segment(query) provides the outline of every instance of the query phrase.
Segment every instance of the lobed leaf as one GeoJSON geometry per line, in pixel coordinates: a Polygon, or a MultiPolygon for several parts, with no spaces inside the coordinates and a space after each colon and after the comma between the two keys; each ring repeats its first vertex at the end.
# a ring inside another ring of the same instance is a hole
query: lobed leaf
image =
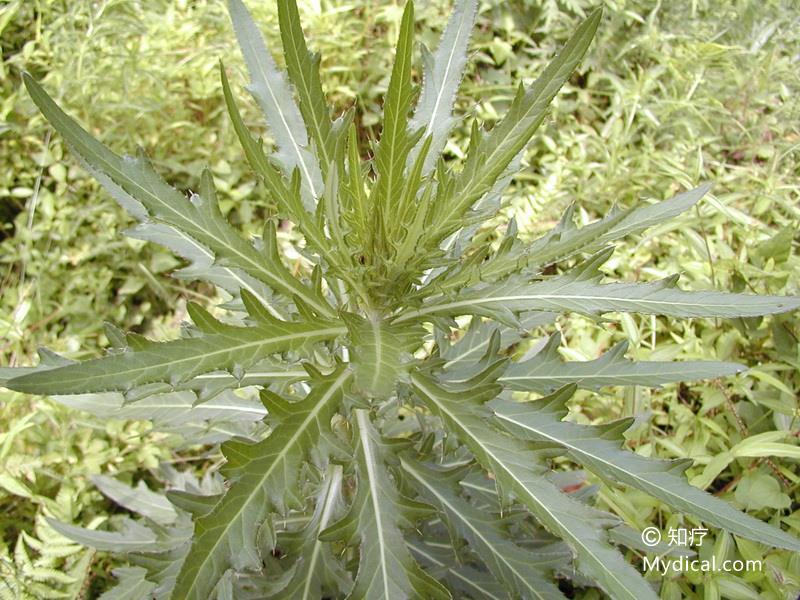
{"type": "Polygon", "coordinates": [[[278,149],[276,158],[288,178],[296,168],[300,173],[304,193],[303,200],[307,209],[312,212],[322,191],[323,181],[318,161],[308,148],[308,134],[301,114],[284,73],[278,70],[274,60],[249,12],[241,0],[229,0],[229,11],[240,47],[252,81],[249,89],[261,108],[273,135],[278,149]]]}
{"type": "Polygon", "coordinates": [[[563,599],[564,595],[551,580],[552,570],[564,564],[569,557],[569,552],[548,547],[529,551],[515,544],[503,530],[495,516],[473,506],[453,492],[452,488],[463,471],[448,471],[420,463],[402,455],[400,461],[404,471],[421,494],[441,511],[447,522],[451,524],[457,533],[467,541],[470,547],[497,579],[505,584],[515,597],[530,599],[563,599]]]}
{"type": "Polygon", "coordinates": [[[388,600],[419,597],[449,599],[450,595],[446,589],[424,572],[414,560],[405,544],[400,526],[407,522],[402,512],[408,509],[409,502],[401,498],[387,472],[384,461],[388,453],[383,447],[387,444],[372,425],[367,410],[359,409],[354,411],[357,438],[356,458],[358,463],[358,492],[346,517],[323,533],[323,539],[343,539],[347,541],[357,541],[359,545],[359,562],[354,586],[347,600],[388,600]]]}
{"type": "Polygon", "coordinates": [[[578,569],[589,577],[614,598],[637,600],[658,598],[653,590],[642,577],[606,539],[604,529],[615,523],[614,519],[566,496],[546,478],[546,471],[541,465],[541,459],[522,442],[496,431],[488,423],[492,413],[481,404],[497,395],[500,385],[486,384],[456,391],[446,390],[421,373],[411,373],[411,380],[414,392],[470,450],[482,467],[491,472],[502,490],[513,494],[517,501],[525,505],[544,527],[560,537],[576,552],[578,569]]]}
{"type": "Polygon", "coordinates": [[[632,421],[613,423],[606,427],[581,425],[561,420],[568,414],[565,403],[575,389],[569,385],[546,399],[528,403],[519,403],[496,399],[490,405],[498,419],[515,435],[536,441],[551,443],[567,450],[573,458],[598,475],[639,489],[680,511],[697,517],[708,523],[749,539],[772,546],[800,552],[800,539],[786,533],[777,528],[737,510],[728,503],[689,484],[682,472],[691,464],[691,460],[668,461],[644,457],[621,448],[622,433],[632,421]]]}
{"type": "Polygon", "coordinates": [[[297,482],[300,465],[318,444],[321,437],[330,426],[330,421],[341,401],[344,390],[352,375],[344,366],[316,381],[313,389],[303,401],[296,403],[281,402],[273,408],[286,415],[265,440],[255,444],[228,442],[222,447],[227,461],[226,474],[234,480],[225,495],[211,512],[197,520],[194,540],[191,549],[184,562],[171,597],[177,600],[206,600],[225,572],[232,567],[236,569],[253,568],[261,564],[255,545],[256,532],[270,511],[285,512],[288,498],[299,496],[297,482]]]}
{"type": "Polygon", "coordinates": [[[497,381],[510,389],[542,393],[549,393],[565,385],[574,384],[581,388],[590,389],[613,385],[633,385],[656,387],[670,383],[720,377],[740,373],[747,369],[738,363],[711,361],[633,361],[623,358],[629,344],[623,341],[594,361],[564,361],[559,358],[558,350],[562,336],[557,332],[548,341],[544,348],[532,358],[522,362],[512,363],[497,381]]]}
{"type": "Polygon", "coordinates": [[[8,380],[7,387],[21,392],[45,395],[102,392],[115,390],[122,391],[153,382],[165,382],[176,385],[203,374],[224,369],[234,370],[237,366],[245,368],[272,354],[300,348],[316,342],[332,339],[346,332],[346,328],[329,322],[297,323],[274,321],[271,326],[239,327],[223,325],[219,332],[162,343],[149,342],[141,349],[38,372],[27,374],[8,380]]]}

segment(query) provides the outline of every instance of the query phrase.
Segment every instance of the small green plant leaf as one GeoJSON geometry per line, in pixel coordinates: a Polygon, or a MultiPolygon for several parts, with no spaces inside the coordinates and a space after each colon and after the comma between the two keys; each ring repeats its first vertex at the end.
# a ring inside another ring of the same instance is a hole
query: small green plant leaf
{"type": "Polygon", "coordinates": [[[692,461],[668,461],[640,456],[621,448],[623,423],[611,423],[608,428],[588,426],[562,421],[567,412],[565,404],[575,388],[567,387],[547,398],[529,403],[517,403],[498,399],[490,404],[499,420],[515,434],[532,440],[552,443],[567,450],[573,458],[598,475],[639,489],[665,502],[672,507],[730,532],[768,545],[800,551],[800,540],[776,528],[737,510],[727,503],[688,484],[683,473],[692,461]]]}
{"type": "Polygon", "coordinates": [[[410,353],[418,346],[422,332],[421,328],[404,326],[398,327],[393,326],[375,314],[364,318],[354,315],[345,315],[352,347],[351,357],[355,373],[355,383],[368,397],[385,398],[394,390],[398,377],[406,370],[411,359],[410,353]]]}
{"type": "Polygon", "coordinates": [[[609,312],[633,312],[680,317],[743,317],[786,312],[800,308],[800,298],[792,297],[724,293],[713,291],[683,291],[676,287],[676,277],[648,283],[600,283],[602,276],[598,268],[610,255],[605,250],[565,274],[541,281],[529,282],[525,277],[513,276],[501,282],[490,284],[481,284],[464,289],[453,298],[435,298],[424,304],[420,309],[408,311],[395,320],[396,323],[435,316],[455,316],[469,314],[486,316],[502,321],[513,321],[512,312],[536,310],[580,313],[590,315],[609,312]]]}
{"type": "Polygon", "coordinates": [[[309,52],[301,26],[296,0],[289,0],[278,3],[278,13],[282,43],[289,77],[299,97],[299,108],[320,160],[323,178],[333,161],[334,149],[334,140],[331,135],[331,125],[330,110],[326,102],[319,74],[319,58],[309,52]]]}
{"type": "Polygon", "coordinates": [[[451,490],[464,471],[447,471],[417,462],[410,458],[400,457],[402,467],[422,496],[440,510],[447,521],[469,545],[497,579],[503,582],[512,593],[521,598],[542,599],[563,599],[563,593],[549,580],[552,570],[565,564],[570,555],[566,547],[557,548],[547,547],[531,551],[526,550],[511,541],[504,532],[497,517],[470,504],[451,490]]]}
{"type": "Polygon", "coordinates": [[[287,585],[281,592],[281,598],[296,600],[315,600],[319,598],[336,595],[350,590],[352,586],[352,579],[339,557],[335,556],[330,543],[319,539],[319,534],[343,515],[344,505],[342,494],[343,471],[340,465],[328,465],[317,496],[313,515],[305,527],[279,537],[279,543],[282,550],[297,558],[298,562],[291,579],[287,585]]]}
{"type": "Polygon", "coordinates": [[[436,233],[440,240],[462,227],[462,215],[490,190],[496,181],[506,172],[506,168],[525,147],[545,117],[547,108],[558,91],[573,72],[591,43],[603,12],[597,8],[577,29],[561,51],[532,85],[526,90],[521,88],[505,116],[486,137],[471,147],[463,169],[455,184],[451,203],[446,210],[436,233]]]}

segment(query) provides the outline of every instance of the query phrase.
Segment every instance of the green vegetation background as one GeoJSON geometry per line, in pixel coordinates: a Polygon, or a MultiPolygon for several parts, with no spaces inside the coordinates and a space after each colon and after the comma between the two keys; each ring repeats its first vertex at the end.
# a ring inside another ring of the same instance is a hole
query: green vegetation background
{"type": "MultiPolygon", "coordinates": [[[[52,133],[21,87],[20,71],[27,68],[75,116],[115,150],[132,152],[139,144],[178,188],[196,188],[203,164],[211,165],[228,216],[246,231],[256,231],[265,197],[247,168],[222,105],[216,61],[224,59],[253,125],[259,121],[243,90],[245,76],[222,0],[12,0],[0,8],[2,49],[0,119],[0,365],[31,364],[40,345],[78,359],[98,354],[106,344],[102,321],[158,338],[175,337],[188,299],[213,300],[211,288],[189,287],[167,275],[180,264],[171,254],[120,235],[132,222],[67,153],[63,141],[52,133]]],[[[612,204],[663,198],[706,179],[714,182],[713,195],[679,220],[621,244],[609,268],[622,279],[651,280],[677,270],[686,286],[784,294],[800,292],[800,229],[800,10],[793,0],[605,0],[605,18],[587,59],[556,102],[512,188],[514,212],[523,231],[532,238],[552,225],[573,200],[585,222],[605,213],[612,204]]],[[[628,415],[651,415],[629,438],[630,447],[641,454],[693,458],[692,481],[762,518],[800,528],[798,459],[800,350],[797,314],[762,320],[668,322],[662,318],[622,316],[616,324],[576,318],[560,322],[571,359],[590,359],[623,337],[631,338],[634,357],[660,359],[703,357],[740,361],[753,367],[746,377],[676,386],[579,396],[572,418],[593,423],[628,415]]],[[[72,544],[48,527],[44,516],[99,528],[119,510],[100,495],[88,478],[100,473],[158,486],[159,469],[213,466],[219,456],[178,437],[151,433],[143,422],[101,422],[49,400],[0,391],[0,598],[95,598],[108,586],[115,563],[107,556],[72,544]]],[[[472,47],[475,55],[459,101],[460,111],[493,122],[510,102],[513,80],[531,80],[594,0],[484,0],[472,47]]],[[[308,0],[300,2],[311,47],[323,53],[322,78],[336,108],[357,104],[360,131],[375,133],[402,5],[399,0],[308,0]]],[[[715,533],[704,539],[700,557],[766,559],[762,573],[668,574],[661,587],[663,598],[790,598],[800,590],[800,557],[715,533]]],[[[603,485],[598,500],[636,528],[698,525],[637,492],[603,485]]],[[[418,33],[431,47],[449,9],[449,0],[418,0],[418,33]]],[[[249,2],[274,47],[278,47],[273,2],[249,2]]],[[[465,119],[448,151],[457,158],[469,127],[465,119]]],[[[577,597],[598,598],[596,591],[580,591],[577,597]]]]}

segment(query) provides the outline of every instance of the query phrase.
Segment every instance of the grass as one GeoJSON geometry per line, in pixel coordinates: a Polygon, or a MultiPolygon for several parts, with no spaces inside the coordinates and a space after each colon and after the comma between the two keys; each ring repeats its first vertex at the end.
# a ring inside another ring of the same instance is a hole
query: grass
{"type": "MultiPolygon", "coordinates": [[[[244,99],[244,75],[223,4],[212,0],[76,3],[11,1],[1,9],[2,55],[0,158],[0,320],[2,365],[31,363],[40,344],[75,358],[95,354],[108,344],[101,321],[157,337],[175,336],[186,299],[211,296],[213,290],[188,286],[166,275],[180,263],[167,253],[119,235],[131,222],[66,152],[20,87],[20,70],[29,69],[81,121],[119,152],[143,146],[169,180],[184,188],[196,187],[201,167],[209,163],[221,191],[224,209],[244,230],[256,230],[263,194],[248,172],[223,109],[216,60],[224,59],[250,124],[258,121],[252,104],[244,99]]],[[[526,155],[527,166],[511,188],[513,212],[525,234],[534,237],[553,225],[572,201],[587,222],[608,211],[612,204],[663,198],[703,180],[714,181],[713,194],[696,211],[620,244],[608,268],[627,280],[651,280],[679,270],[687,287],[799,294],[800,154],[800,75],[796,67],[800,17],[790,1],[695,0],[691,3],[608,0],[599,37],[526,155]]],[[[692,458],[691,480],[763,519],[781,519],[798,532],[798,391],[800,387],[800,335],[796,314],[764,320],[668,322],[661,318],[623,316],[613,324],[574,318],[560,321],[569,358],[592,358],[624,336],[632,340],[630,354],[642,359],[709,358],[736,360],[753,367],[748,376],[662,389],[605,390],[600,396],[578,395],[571,418],[596,423],[627,415],[643,417],[627,443],[640,454],[692,458]]],[[[109,585],[111,560],[67,542],[48,527],[45,516],[96,527],[117,514],[88,479],[99,472],[158,483],[160,464],[207,456],[188,451],[180,437],[153,432],[143,423],[100,422],[49,400],[28,398],[0,389],[0,591],[0,598],[92,598],[109,585]]],[[[465,81],[459,107],[468,116],[448,149],[458,158],[473,114],[492,122],[511,100],[511,80],[531,80],[590,3],[584,0],[492,2],[483,2],[473,46],[477,60],[465,81]]],[[[311,0],[301,4],[313,47],[323,53],[323,80],[337,110],[355,104],[362,133],[375,128],[400,13],[400,2],[311,0]]],[[[765,570],[755,573],[667,574],[660,589],[664,598],[786,598],[800,591],[800,556],[758,547],[723,533],[706,537],[700,556],[765,558],[765,570]]],[[[598,500],[636,528],[699,525],[632,490],[602,485],[598,500]]],[[[449,1],[420,2],[420,32],[442,25],[449,1]]],[[[275,46],[274,6],[253,6],[275,46]]],[[[595,591],[579,590],[579,598],[598,597],[595,591]]],[[[434,46],[434,31],[422,39],[434,46]]]]}

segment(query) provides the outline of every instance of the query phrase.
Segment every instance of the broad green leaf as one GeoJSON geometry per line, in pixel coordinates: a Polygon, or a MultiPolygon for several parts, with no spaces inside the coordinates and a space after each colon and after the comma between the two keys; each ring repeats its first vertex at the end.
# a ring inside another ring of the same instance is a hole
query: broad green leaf
{"type": "Polygon", "coordinates": [[[317,495],[314,513],[306,526],[299,530],[287,533],[279,537],[279,543],[282,550],[298,561],[291,580],[281,592],[281,598],[295,600],[314,600],[325,597],[334,597],[349,590],[352,585],[352,579],[339,558],[334,554],[330,543],[318,539],[321,532],[342,516],[344,508],[342,493],[343,470],[340,465],[329,465],[317,495]]]}
{"type": "Polygon", "coordinates": [[[594,361],[564,361],[560,359],[558,352],[562,337],[557,333],[552,336],[542,350],[529,360],[511,364],[498,381],[510,389],[543,393],[549,393],[568,384],[574,384],[587,390],[612,385],[633,385],[656,387],[669,383],[713,378],[736,374],[745,370],[745,366],[734,363],[711,361],[633,361],[623,358],[629,344],[623,341],[594,361]]]}
{"type": "Polygon", "coordinates": [[[684,292],[676,287],[676,277],[649,283],[600,283],[602,276],[597,268],[609,257],[609,252],[601,252],[565,274],[530,283],[523,277],[511,277],[503,282],[476,285],[465,289],[451,298],[437,298],[425,303],[420,309],[408,311],[395,320],[395,324],[431,316],[480,315],[514,323],[513,312],[536,310],[560,312],[576,312],[590,315],[609,312],[633,312],[680,317],[746,317],[785,312],[800,308],[800,298],[789,296],[750,295],[707,291],[684,292]]]}
{"type": "Polygon", "coordinates": [[[414,560],[406,546],[400,526],[408,523],[403,513],[409,507],[409,501],[400,496],[388,474],[384,461],[390,455],[387,444],[373,426],[366,410],[358,409],[354,411],[357,440],[356,458],[358,463],[358,491],[348,514],[324,533],[323,539],[342,539],[359,544],[359,562],[354,587],[347,600],[388,600],[420,598],[450,598],[450,593],[424,572],[414,560]]]}
{"type": "Polygon", "coordinates": [[[331,125],[330,110],[326,102],[319,75],[319,57],[309,53],[301,26],[296,0],[288,0],[284,2],[278,2],[278,13],[282,43],[289,77],[299,97],[299,108],[306,126],[315,145],[314,149],[319,157],[323,178],[333,161],[333,141],[331,137],[331,125]]]}
{"type": "Polygon", "coordinates": [[[478,509],[452,491],[462,471],[447,471],[422,464],[402,455],[400,461],[403,469],[423,497],[439,509],[457,533],[467,541],[471,550],[483,561],[495,577],[504,583],[514,596],[522,598],[563,599],[563,595],[550,579],[553,569],[564,564],[569,555],[565,548],[560,551],[549,548],[527,551],[511,541],[500,525],[497,516],[478,509]]]}
{"type": "Polygon", "coordinates": [[[290,323],[275,320],[272,325],[246,328],[223,325],[221,332],[161,343],[151,342],[142,349],[21,376],[8,381],[7,387],[21,392],[44,395],[101,392],[116,390],[123,391],[152,382],[180,383],[202,374],[224,368],[235,370],[237,366],[245,368],[271,354],[301,348],[316,342],[331,339],[346,332],[346,328],[332,323],[290,323]]]}
{"type": "Polygon", "coordinates": [[[308,148],[308,134],[301,114],[284,73],[278,70],[274,60],[249,12],[241,0],[229,0],[229,11],[236,35],[252,81],[249,90],[261,107],[277,146],[278,150],[276,158],[281,165],[285,174],[288,178],[295,169],[299,170],[304,191],[304,202],[307,209],[313,211],[317,199],[322,192],[323,181],[318,161],[308,148]]]}
{"type": "Polygon", "coordinates": [[[184,562],[171,597],[176,600],[206,600],[227,568],[255,568],[261,564],[255,544],[256,532],[270,511],[283,512],[299,493],[297,482],[300,466],[318,444],[341,400],[344,389],[353,374],[343,366],[335,372],[316,381],[313,389],[302,402],[290,403],[272,397],[273,410],[285,416],[267,438],[256,444],[229,442],[222,447],[227,460],[226,475],[234,480],[224,497],[209,514],[197,520],[192,547],[184,562]]]}
{"type": "Polygon", "coordinates": [[[420,339],[425,334],[422,328],[405,326],[395,327],[373,314],[366,318],[355,315],[345,315],[351,342],[351,359],[355,373],[355,384],[367,395],[374,398],[386,398],[394,389],[398,378],[407,368],[412,358],[411,354],[420,344],[420,339]]]}
{"type": "Polygon", "coordinates": [[[735,509],[726,502],[688,484],[683,473],[691,461],[668,461],[644,457],[622,449],[620,445],[623,440],[621,433],[630,422],[614,423],[605,428],[581,425],[561,420],[567,413],[565,403],[574,388],[568,387],[546,399],[529,403],[520,403],[498,400],[490,404],[498,419],[514,433],[532,440],[552,443],[567,450],[573,458],[598,475],[639,489],[666,503],[679,511],[696,516],[704,521],[733,533],[768,545],[800,551],[800,540],[776,528],[735,509]]]}
{"type": "Polygon", "coordinates": [[[461,217],[468,210],[485,194],[492,188],[496,180],[503,175],[508,165],[525,147],[545,117],[547,108],[558,91],[573,72],[592,41],[601,17],[601,10],[597,9],[580,25],[564,47],[533,84],[526,90],[520,89],[506,115],[480,143],[471,147],[463,169],[456,183],[451,202],[442,216],[437,232],[441,239],[462,226],[461,217]]]}
{"type": "Polygon", "coordinates": [[[471,451],[481,466],[491,472],[503,492],[513,494],[517,501],[526,506],[544,527],[564,540],[577,553],[577,567],[614,598],[637,600],[658,598],[653,590],[642,577],[607,540],[604,530],[617,522],[610,516],[595,510],[565,495],[547,479],[541,458],[522,442],[499,432],[490,426],[491,412],[482,404],[499,394],[500,385],[489,384],[453,391],[446,390],[429,378],[418,373],[411,373],[411,380],[415,393],[471,451]]]}
{"type": "Polygon", "coordinates": [[[457,0],[435,53],[431,54],[423,46],[423,83],[413,116],[409,123],[409,133],[423,129],[422,137],[410,153],[407,160],[408,166],[412,165],[424,142],[429,136],[433,139],[425,160],[423,172],[428,173],[434,166],[437,158],[443,149],[455,121],[452,110],[467,60],[467,49],[477,10],[477,0],[457,0]]]}
{"type": "MultiPolygon", "coordinates": [[[[90,169],[93,175],[118,199],[125,198],[128,205],[138,205],[145,216],[134,214],[142,221],[149,215],[181,232],[169,232],[170,236],[185,234],[212,253],[228,267],[234,267],[290,298],[296,295],[323,315],[332,316],[333,311],[323,298],[317,297],[285,268],[276,253],[268,246],[266,255],[244,240],[222,216],[214,198],[204,198],[195,193],[190,200],[162,180],[143,157],[120,157],[96,140],[60,109],[41,87],[27,73],[22,77],[32,98],[47,119],[64,137],[72,149],[90,169]]],[[[167,245],[175,243],[171,237],[163,242],[167,245]]],[[[273,241],[265,239],[265,246],[273,241]]]]}

